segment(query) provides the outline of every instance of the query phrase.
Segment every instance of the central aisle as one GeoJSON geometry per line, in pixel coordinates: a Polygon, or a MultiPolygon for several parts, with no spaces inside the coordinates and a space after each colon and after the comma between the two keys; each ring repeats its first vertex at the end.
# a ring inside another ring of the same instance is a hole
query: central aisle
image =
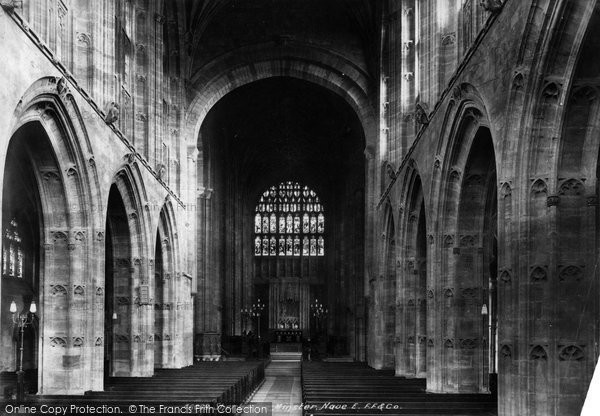
{"type": "Polygon", "coordinates": [[[300,361],[273,361],[265,368],[265,379],[263,384],[254,394],[250,399],[251,402],[271,402],[273,406],[273,416],[302,416],[302,412],[300,406],[302,399],[300,372],[300,361]]]}

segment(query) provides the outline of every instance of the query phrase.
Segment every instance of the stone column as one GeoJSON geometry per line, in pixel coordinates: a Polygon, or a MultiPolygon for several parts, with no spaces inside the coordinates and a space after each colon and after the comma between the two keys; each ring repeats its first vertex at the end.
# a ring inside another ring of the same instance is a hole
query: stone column
{"type": "Polygon", "coordinates": [[[198,268],[199,272],[198,289],[196,296],[195,349],[196,360],[211,359],[216,359],[220,356],[221,316],[220,308],[221,304],[221,274],[217,270],[219,263],[218,230],[218,222],[220,222],[215,214],[215,202],[212,189],[203,188],[198,198],[199,211],[198,209],[199,245],[198,268]]]}
{"type": "Polygon", "coordinates": [[[415,75],[417,70],[415,66],[415,0],[404,0],[402,3],[400,32],[401,32],[399,49],[401,52],[400,106],[400,110],[396,117],[397,122],[399,125],[399,141],[401,142],[400,157],[404,156],[411,144],[411,142],[414,137],[414,105],[416,97],[416,90],[415,85],[417,81],[415,75]]]}

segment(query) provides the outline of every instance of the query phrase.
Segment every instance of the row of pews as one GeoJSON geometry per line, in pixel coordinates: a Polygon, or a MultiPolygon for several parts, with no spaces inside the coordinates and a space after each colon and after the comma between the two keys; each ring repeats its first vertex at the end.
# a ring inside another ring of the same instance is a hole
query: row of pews
{"type": "Polygon", "coordinates": [[[104,391],[87,392],[82,396],[29,396],[29,400],[55,402],[66,401],[70,403],[77,401],[102,404],[107,403],[120,404],[129,403],[133,400],[149,404],[182,403],[219,403],[238,404],[242,403],[264,379],[265,365],[263,361],[218,361],[214,362],[201,362],[189,367],[178,369],[157,369],[153,377],[115,377],[109,378],[104,391]]]}
{"type": "Polygon", "coordinates": [[[302,366],[303,414],[312,416],[365,415],[497,415],[497,399],[495,395],[485,394],[437,394],[425,393],[425,379],[408,379],[395,377],[393,371],[375,370],[362,363],[344,363],[310,362],[304,361],[302,366]]]}

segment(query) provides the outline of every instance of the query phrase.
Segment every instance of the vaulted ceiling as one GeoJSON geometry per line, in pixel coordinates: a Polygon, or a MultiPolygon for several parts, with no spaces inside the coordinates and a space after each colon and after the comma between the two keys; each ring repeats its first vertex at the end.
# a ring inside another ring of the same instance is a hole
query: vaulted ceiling
{"type": "Polygon", "coordinates": [[[246,46],[262,44],[275,47],[287,42],[300,43],[304,45],[342,55],[373,76],[376,71],[379,51],[378,38],[379,1],[373,0],[183,0],[180,23],[185,26],[181,32],[184,38],[184,47],[188,56],[188,68],[190,77],[213,59],[246,46]]]}

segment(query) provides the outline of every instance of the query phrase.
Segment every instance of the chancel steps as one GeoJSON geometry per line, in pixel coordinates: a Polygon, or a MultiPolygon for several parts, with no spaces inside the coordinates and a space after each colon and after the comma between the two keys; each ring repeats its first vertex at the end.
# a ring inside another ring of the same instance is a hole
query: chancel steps
{"type": "Polygon", "coordinates": [[[277,352],[273,351],[272,353],[271,351],[271,361],[297,362],[300,362],[302,359],[302,353],[300,352],[277,352]]]}

